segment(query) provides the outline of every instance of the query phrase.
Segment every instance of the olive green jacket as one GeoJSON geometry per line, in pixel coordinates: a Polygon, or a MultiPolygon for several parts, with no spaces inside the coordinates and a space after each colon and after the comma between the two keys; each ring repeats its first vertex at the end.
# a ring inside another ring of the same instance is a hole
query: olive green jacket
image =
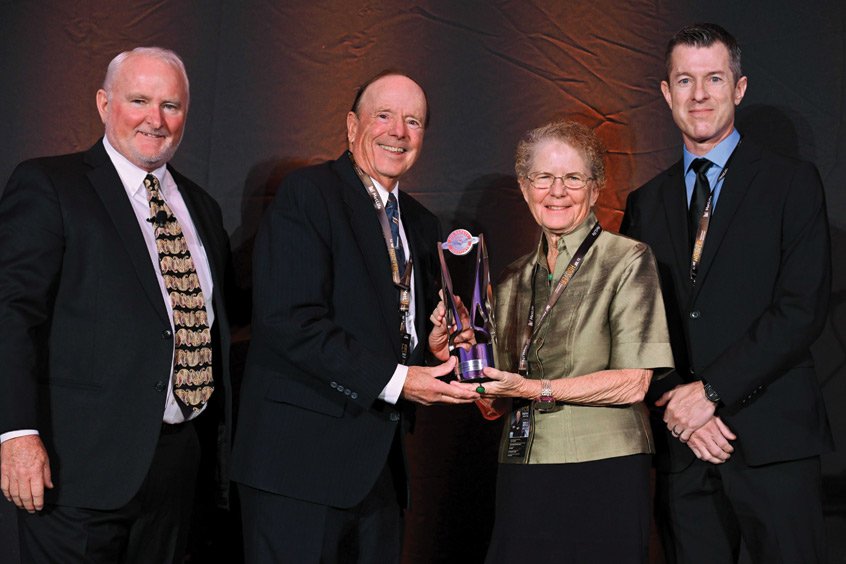
{"type": "MultiPolygon", "coordinates": [[[[528,352],[529,378],[569,378],[609,369],[641,368],[654,370],[653,378],[660,378],[674,366],[659,280],[654,258],[647,245],[617,234],[603,231],[588,252],[580,268],[534,336],[528,352]]],[[[510,423],[506,421],[500,453],[500,462],[521,463],[564,463],[589,461],[654,451],[647,410],[643,402],[630,405],[599,407],[558,402],[552,412],[542,413],[532,409],[532,431],[525,459],[506,459],[510,423]]],[[[577,229],[561,238],[551,286],[546,257],[546,238],[542,235],[537,250],[517,260],[504,270],[496,289],[497,368],[516,373],[524,339],[534,283],[536,320],[540,317],[552,290],[582,241],[597,221],[592,213],[577,229]]]]}

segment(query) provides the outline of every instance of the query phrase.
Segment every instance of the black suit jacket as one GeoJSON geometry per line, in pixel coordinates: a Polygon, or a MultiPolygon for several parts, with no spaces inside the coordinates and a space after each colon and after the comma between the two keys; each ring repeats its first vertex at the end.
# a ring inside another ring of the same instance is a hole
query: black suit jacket
{"type": "MultiPolygon", "coordinates": [[[[254,302],[253,333],[241,395],[238,429],[233,452],[233,479],[254,488],[335,507],[351,507],[364,499],[384,466],[401,417],[405,401],[394,406],[377,399],[400,360],[399,315],[386,246],[373,204],[346,154],[332,162],[301,169],[286,177],[259,229],[254,254],[254,302]]],[[[409,364],[421,364],[428,333],[428,318],[434,303],[433,282],[438,264],[436,246],[440,233],[437,219],[409,195],[399,193],[401,214],[414,263],[416,329],[420,342],[412,353],[409,364]]]]}
{"type": "MultiPolygon", "coordinates": [[[[0,319],[4,334],[0,342],[0,433],[20,429],[37,429],[48,450],[55,489],[47,491],[47,503],[108,510],[123,506],[137,492],[150,466],[161,428],[173,351],[171,326],[152,261],[121,181],[100,140],[87,152],[30,160],[16,167],[0,201],[0,319]]],[[[220,455],[227,456],[230,413],[228,359],[229,330],[223,297],[228,242],[218,204],[195,184],[171,169],[206,252],[214,284],[210,305],[216,309],[213,335],[215,394],[202,418],[220,416],[220,455]]]]}
{"type": "MultiPolygon", "coordinates": [[[[650,245],[659,264],[677,372],[657,383],[650,396],[654,401],[663,391],[681,383],[704,379],[715,388],[725,405],[717,412],[738,437],[736,444],[749,464],[756,465],[817,455],[832,449],[832,439],[809,348],[824,326],[831,283],[830,246],[823,188],[814,165],[789,159],[766,150],[752,140],[744,139],[735,151],[710,224],[695,286],[690,279],[690,256],[687,225],[687,205],[681,160],[629,196],[621,231],[650,245]]],[[[670,436],[659,416],[654,427],[659,445],[658,466],[665,469],[681,470],[694,459],[689,448],[670,436]]]]}

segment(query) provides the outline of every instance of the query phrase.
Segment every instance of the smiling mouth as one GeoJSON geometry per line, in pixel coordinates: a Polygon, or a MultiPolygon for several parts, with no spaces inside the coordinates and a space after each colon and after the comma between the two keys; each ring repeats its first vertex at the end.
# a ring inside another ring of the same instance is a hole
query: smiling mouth
{"type": "Polygon", "coordinates": [[[161,134],[149,133],[142,131],[137,132],[147,137],[149,137],[155,139],[163,138],[165,136],[161,134]]]}
{"type": "Polygon", "coordinates": [[[389,152],[391,152],[397,154],[401,154],[406,152],[406,149],[399,147],[394,147],[386,145],[380,144],[378,144],[379,147],[389,152]]]}
{"type": "Polygon", "coordinates": [[[546,206],[547,209],[554,211],[561,211],[569,208],[571,206],[546,206]]]}

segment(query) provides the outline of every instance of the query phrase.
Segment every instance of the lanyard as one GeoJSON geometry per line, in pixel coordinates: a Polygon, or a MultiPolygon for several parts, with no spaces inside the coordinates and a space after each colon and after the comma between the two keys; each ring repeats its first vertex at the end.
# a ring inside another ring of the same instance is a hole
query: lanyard
{"type": "Polygon", "coordinates": [[[571,280],[575,276],[583,261],[585,256],[602,231],[601,225],[597,221],[590,233],[584,239],[559,280],[536,324],[534,319],[535,315],[534,299],[535,295],[535,279],[538,266],[536,264],[532,276],[532,294],[528,320],[525,332],[525,338],[519,362],[518,372],[525,377],[528,373],[528,352],[531,341],[552,308],[557,302],[571,280]]]}
{"type": "Polygon", "coordinates": [[[389,257],[391,265],[393,283],[398,289],[400,293],[399,306],[400,321],[402,361],[403,365],[407,361],[410,345],[410,335],[407,330],[406,323],[410,308],[410,298],[412,257],[409,255],[404,272],[400,275],[397,257],[389,222],[383,204],[370,176],[363,172],[357,164],[351,152],[347,153],[355,170],[368,192],[378,216],[389,257]]]}
{"type": "Polygon", "coordinates": [[[719,176],[714,184],[714,189],[711,190],[700,220],[695,240],[691,258],[690,275],[691,281],[695,282],[698,269],[700,263],[706,237],[710,222],[715,191],[716,186],[723,181],[727,174],[731,160],[743,139],[741,139],[729,157],[719,176]]]}

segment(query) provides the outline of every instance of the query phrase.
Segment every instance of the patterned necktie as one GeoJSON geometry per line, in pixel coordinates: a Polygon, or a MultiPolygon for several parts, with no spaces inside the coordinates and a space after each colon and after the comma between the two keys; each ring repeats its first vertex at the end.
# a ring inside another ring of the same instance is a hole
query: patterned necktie
{"type": "Polygon", "coordinates": [[[399,220],[398,203],[393,193],[390,193],[388,199],[385,209],[389,222],[394,246],[396,253],[400,276],[405,272],[406,264],[406,260],[402,241],[399,235],[399,220]]]}
{"type": "Polygon", "coordinates": [[[175,340],[173,379],[173,392],[182,411],[186,417],[206,403],[214,390],[212,374],[212,356],[210,332],[202,289],[186,242],[178,221],[162,198],[158,179],[149,173],[143,182],[148,192],[151,216],[150,222],[154,225],[160,268],[172,304],[175,340]]]}
{"type": "Polygon", "coordinates": [[[696,173],[696,177],[688,213],[690,242],[691,248],[693,248],[700,223],[710,191],[710,185],[706,173],[713,163],[705,158],[699,158],[692,161],[690,168],[696,173]]]}

